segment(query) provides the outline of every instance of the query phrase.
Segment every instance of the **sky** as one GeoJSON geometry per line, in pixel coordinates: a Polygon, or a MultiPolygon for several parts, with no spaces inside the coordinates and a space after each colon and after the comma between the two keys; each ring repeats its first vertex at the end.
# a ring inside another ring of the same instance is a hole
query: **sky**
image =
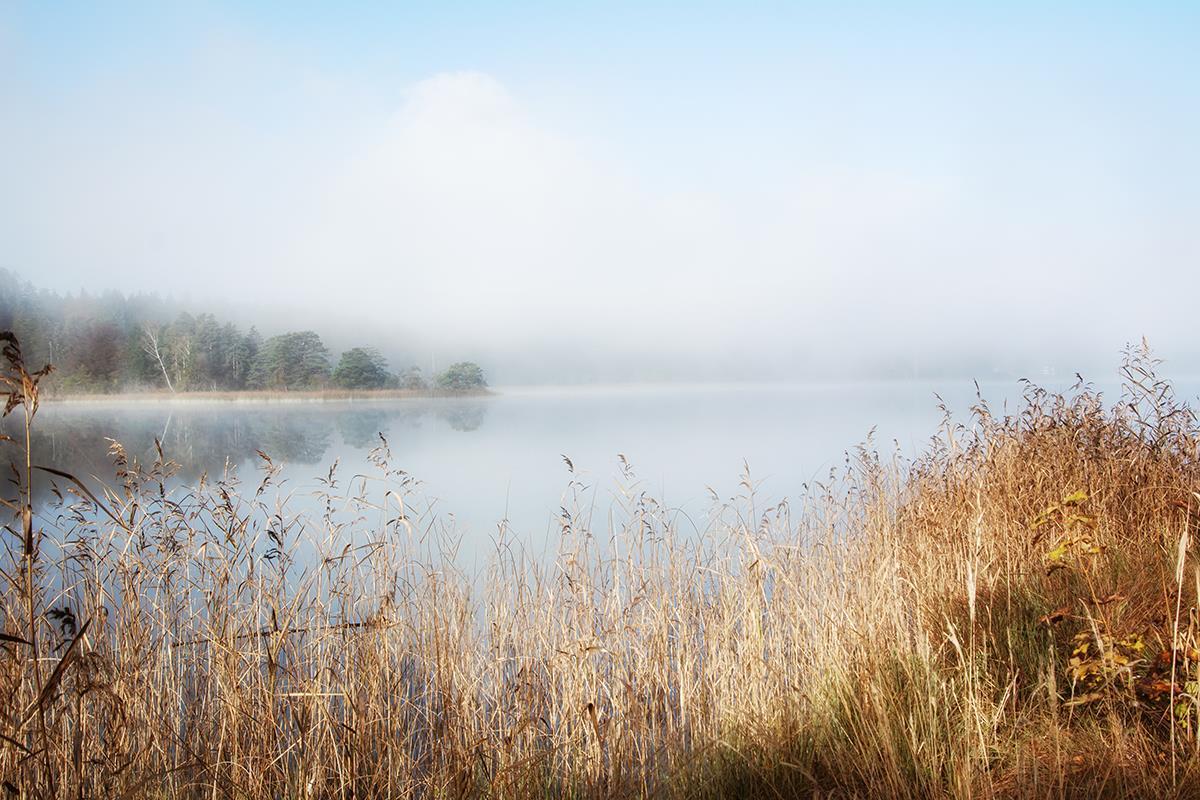
{"type": "Polygon", "coordinates": [[[1193,313],[1200,287],[1200,4],[1168,3],[399,3],[20,3],[0,0],[0,265],[48,289],[158,291],[231,316],[360,337],[392,354],[480,360],[501,381],[794,377],[831,370],[1023,369],[1046,362],[1068,370],[1115,364],[1121,344],[1146,336],[1167,358],[1200,368],[1193,313]]]}

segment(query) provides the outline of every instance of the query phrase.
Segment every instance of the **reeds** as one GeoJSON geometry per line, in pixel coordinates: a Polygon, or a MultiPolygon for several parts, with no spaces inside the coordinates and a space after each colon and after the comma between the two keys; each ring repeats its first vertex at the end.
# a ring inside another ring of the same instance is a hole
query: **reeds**
{"type": "MultiPolygon", "coordinates": [[[[1190,795],[1200,791],[1196,630],[1200,575],[1193,553],[1200,430],[1188,407],[1176,402],[1144,350],[1126,354],[1126,394],[1108,405],[1085,384],[1063,397],[1029,386],[1018,414],[995,417],[981,399],[966,427],[948,422],[922,458],[907,464],[860,447],[837,478],[809,490],[800,506],[758,509],[749,477],[738,501],[716,506],[700,532],[682,529],[624,465],[611,514],[597,522],[572,479],[564,496],[559,552],[548,559],[529,553],[501,526],[485,574],[468,576],[455,567],[453,537],[421,508],[417,482],[392,466],[386,441],[373,453],[373,476],[327,475],[318,513],[299,513],[272,489],[278,470],[266,455],[254,477],[229,474],[183,491],[171,491],[168,456],[140,465],[113,443],[114,480],[104,489],[52,474],[62,501],[35,510],[24,537],[6,527],[0,668],[0,781],[14,797],[487,797],[761,796],[1002,797],[1190,795]]],[[[30,504],[31,465],[15,476],[14,514],[30,504]]],[[[8,342],[11,375],[25,375],[15,343],[8,342]]],[[[21,378],[22,409],[34,404],[21,378]]]]}

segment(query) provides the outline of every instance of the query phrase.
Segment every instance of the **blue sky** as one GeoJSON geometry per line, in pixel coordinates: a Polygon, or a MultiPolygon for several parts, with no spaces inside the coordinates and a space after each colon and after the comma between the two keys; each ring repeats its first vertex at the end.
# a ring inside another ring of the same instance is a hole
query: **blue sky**
{"type": "Polygon", "coordinates": [[[765,360],[797,356],[816,333],[852,318],[871,321],[843,335],[848,354],[886,347],[928,349],[959,328],[958,347],[976,347],[1006,336],[1069,353],[1114,347],[1144,333],[1184,348],[1198,256],[1200,103],[1200,4],[882,3],[826,4],[96,4],[0,3],[0,202],[0,263],[56,288],[154,288],[212,302],[235,284],[253,299],[292,309],[355,303],[372,324],[466,349],[484,335],[499,349],[545,348],[546,330],[571,331],[555,348],[624,356],[649,339],[676,356],[693,347],[737,361],[753,351],[765,360]],[[1131,297],[1129,282],[1172,289],[1131,297]]]}

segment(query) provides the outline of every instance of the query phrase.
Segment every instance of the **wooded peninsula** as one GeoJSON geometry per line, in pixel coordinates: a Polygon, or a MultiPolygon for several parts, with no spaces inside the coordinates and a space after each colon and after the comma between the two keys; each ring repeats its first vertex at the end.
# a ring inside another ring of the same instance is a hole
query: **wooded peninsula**
{"type": "Polygon", "coordinates": [[[31,362],[55,364],[54,373],[46,378],[45,391],[51,396],[83,397],[118,393],[154,396],[185,394],[196,398],[231,399],[243,396],[266,397],[278,393],[322,399],[357,395],[366,392],[396,395],[459,394],[481,392],[488,386],[482,367],[471,361],[456,362],[432,375],[413,365],[394,371],[375,345],[349,347],[336,358],[315,330],[293,330],[265,336],[253,325],[244,331],[233,322],[219,320],[214,314],[175,309],[154,294],[125,295],[119,292],[63,294],[37,288],[11,272],[0,270],[0,330],[11,330],[19,338],[31,362]]]}

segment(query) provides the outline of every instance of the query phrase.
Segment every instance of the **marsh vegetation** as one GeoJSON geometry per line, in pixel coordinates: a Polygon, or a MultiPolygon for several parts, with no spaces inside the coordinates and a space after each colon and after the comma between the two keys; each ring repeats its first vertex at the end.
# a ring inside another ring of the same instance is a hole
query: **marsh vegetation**
{"type": "MultiPolygon", "coordinates": [[[[183,494],[165,490],[176,468],[166,451],[143,461],[110,444],[111,480],[104,485],[53,472],[55,491],[34,508],[28,438],[5,443],[14,465],[3,563],[0,744],[0,779],[11,794],[33,797],[763,796],[1016,797],[1186,795],[1200,790],[1197,622],[1200,570],[1194,554],[1200,426],[1141,349],[1126,354],[1123,397],[1108,401],[1085,383],[1060,396],[1029,385],[1019,409],[996,415],[982,398],[961,425],[948,418],[928,451],[911,461],[858,449],[835,480],[813,485],[801,502],[763,507],[750,482],[699,531],[686,533],[625,463],[612,514],[599,522],[587,511],[579,478],[570,478],[553,558],[534,557],[502,526],[484,574],[468,575],[457,566],[452,538],[423,509],[416,480],[396,467],[386,441],[372,451],[370,474],[326,476],[317,513],[297,513],[270,491],[280,466],[265,452],[254,475],[208,475],[183,494]]],[[[34,436],[39,384],[10,338],[5,349],[10,412],[34,436]]]]}

